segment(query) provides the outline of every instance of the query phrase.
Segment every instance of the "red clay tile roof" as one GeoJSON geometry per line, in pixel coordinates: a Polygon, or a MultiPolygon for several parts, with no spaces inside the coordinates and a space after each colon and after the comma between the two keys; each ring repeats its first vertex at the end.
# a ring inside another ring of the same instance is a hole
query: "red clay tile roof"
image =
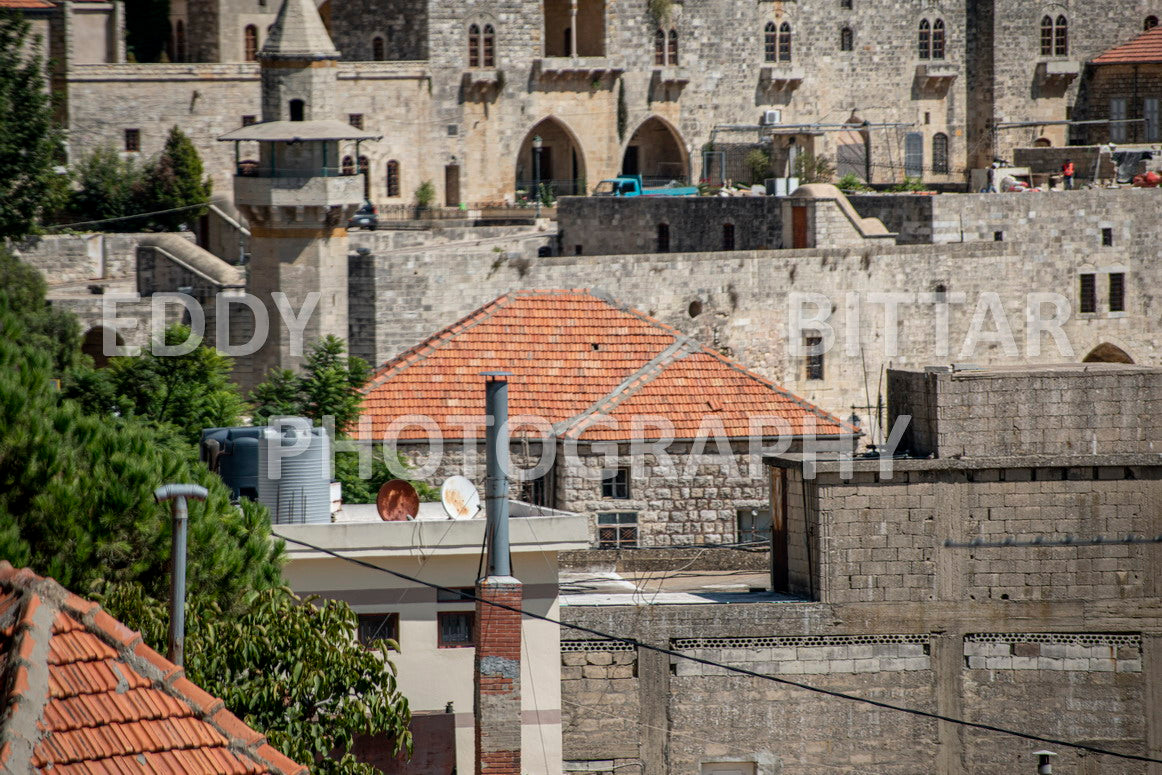
{"type": "Polygon", "coordinates": [[[50,9],[55,7],[53,3],[46,0],[0,0],[0,8],[18,10],[50,9]]]}
{"type": "Polygon", "coordinates": [[[1162,27],[1154,27],[1126,43],[1108,50],[1092,60],[1093,64],[1125,64],[1162,63],[1162,27]]]}
{"type": "MultiPolygon", "coordinates": [[[[483,371],[508,371],[510,416],[529,415],[546,419],[558,437],[600,440],[658,439],[664,435],[650,417],[664,417],[673,427],[673,438],[686,439],[723,432],[727,437],[775,436],[785,429],[796,436],[811,431],[821,435],[852,434],[858,431],[837,418],[637,310],[619,307],[584,290],[517,291],[500,297],[380,367],[365,388],[364,413],[371,418],[374,438],[382,438],[392,422],[407,415],[431,416],[446,441],[483,436],[483,371]],[[772,418],[757,434],[752,432],[751,418],[772,418]]],[[[393,428],[393,435],[402,440],[427,438],[427,430],[417,425],[393,428]]]]}
{"type": "Polygon", "coordinates": [[[144,644],[139,633],[130,630],[92,603],[68,592],[55,582],[0,561],[0,741],[0,771],[60,775],[129,775],[133,773],[178,773],[213,775],[305,775],[308,771],[267,744],[263,736],[243,724],[216,699],[185,679],[183,671],[144,644]]]}

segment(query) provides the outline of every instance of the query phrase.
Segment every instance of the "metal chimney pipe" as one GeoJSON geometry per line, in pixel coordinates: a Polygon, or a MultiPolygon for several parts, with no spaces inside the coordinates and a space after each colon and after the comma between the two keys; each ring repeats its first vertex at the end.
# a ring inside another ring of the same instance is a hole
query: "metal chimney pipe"
{"type": "Polygon", "coordinates": [[[508,467],[509,463],[508,400],[507,372],[485,372],[481,375],[486,377],[486,414],[489,420],[486,427],[486,533],[489,538],[488,567],[487,576],[511,577],[509,541],[508,467]]]}
{"type": "Polygon", "coordinates": [[[168,643],[168,659],[180,667],[184,664],[184,607],[185,601],[188,509],[186,498],[193,498],[204,501],[208,496],[207,488],[192,484],[170,484],[158,487],[154,494],[156,502],[160,503],[171,500],[175,501],[173,520],[171,555],[172,564],[169,638],[168,643]]]}

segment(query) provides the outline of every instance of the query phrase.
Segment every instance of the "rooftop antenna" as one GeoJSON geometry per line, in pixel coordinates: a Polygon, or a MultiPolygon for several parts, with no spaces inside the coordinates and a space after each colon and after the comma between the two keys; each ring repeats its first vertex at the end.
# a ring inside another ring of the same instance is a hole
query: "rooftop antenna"
{"type": "Polygon", "coordinates": [[[208,496],[207,488],[193,484],[169,484],[158,487],[153,494],[158,503],[174,500],[171,557],[172,562],[170,617],[168,645],[168,659],[181,668],[184,661],[184,615],[186,576],[186,543],[188,518],[187,497],[204,501],[208,496]]]}

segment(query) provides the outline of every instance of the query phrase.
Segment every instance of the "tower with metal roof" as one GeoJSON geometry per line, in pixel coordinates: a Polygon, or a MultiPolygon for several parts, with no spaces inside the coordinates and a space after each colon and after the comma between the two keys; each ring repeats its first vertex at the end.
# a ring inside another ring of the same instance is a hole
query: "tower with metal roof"
{"type": "Polygon", "coordinates": [[[260,55],[264,119],[218,138],[236,144],[235,203],[251,225],[251,255],[248,288],[261,304],[269,323],[267,335],[262,337],[260,320],[249,375],[241,375],[244,382],[260,381],[270,368],[295,368],[305,348],[327,334],[348,338],[348,245],[346,223],[363,199],[363,172],[342,166],[343,147],[354,145],[357,159],[359,143],[380,137],[337,120],[337,61],[339,57],[312,0],[285,0],[260,55]]]}

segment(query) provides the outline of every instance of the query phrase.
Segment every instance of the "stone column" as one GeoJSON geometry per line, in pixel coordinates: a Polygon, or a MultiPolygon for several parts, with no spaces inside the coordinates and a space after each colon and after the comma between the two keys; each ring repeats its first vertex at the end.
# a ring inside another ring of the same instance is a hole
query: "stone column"
{"type": "Polygon", "coordinates": [[[476,588],[475,638],[474,705],[475,725],[476,775],[521,775],[521,749],[522,715],[520,677],[521,669],[521,609],[523,595],[521,582],[510,576],[491,576],[478,581],[476,588]],[[488,602],[499,603],[515,610],[495,607],[488,602]]]}

